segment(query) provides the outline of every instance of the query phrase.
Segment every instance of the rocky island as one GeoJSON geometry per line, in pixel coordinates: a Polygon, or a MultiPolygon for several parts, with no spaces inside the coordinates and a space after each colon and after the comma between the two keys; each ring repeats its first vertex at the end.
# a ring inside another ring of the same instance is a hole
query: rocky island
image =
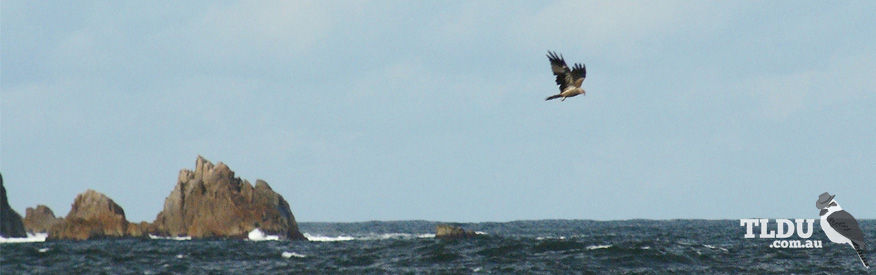
{"type": "Polygon", "coordinates": [[[258,228],[264,233],[294,240],[307,240],[299,231],[293,214],[287,201],[280,195],[273,191],[265,181],[257,179],[254,188],[248,181],[235,177],[233,171],[228,166],[221,162],[215,165],[199,155],[196,161],[195,170],[181,170],[175,187],[164,203],[164,208],[157,216],[152,225],[156,228],[153,233],[162,236],[189,236],[193,238],[213,238],[217,237],[234,238],[246,238],[248,232],[258,228]]]}
{"type": "Polygon", "coordinates": [[[28,207],[25,212],[25,217],[22,221],[27,232],[32,234],[39,233],[47,233],[53,225],[63,221],[63,219],[56,217],[51,209],[44,205],[39,205],[34,208],[28,207]]]}
{"type": "Polygon", "coordinates": [[[457,239],[477,237],[477,233],[473,231],[464,229],[458,226],[451,225],[445,224],[441,224],[436,226],[435,238],[442,239],[457,239]]]}
{"type": "Polygon", "coordinates": [[[76,240],[127,237],[139,237],[143,234],[137,235],[128,234],[128,228],[130,223],[126,220],[124,210],[110,198],[103,194],[90,189],[75,198],[72,208],[64,219],[51,227],[48,232],[48,240],[55,240],[65,239],[76,240]]]}
{"type": "Polygon", "coordinates": [[[7,200],[6,190],[3,184],[2,175],[0,175],[0,236],[7,238],[13,237],[16,238],[26,237],[25,230],[22,221],[21,216],[10,207],[7,200]]]}
{"type": "Polygon", "coordinates": [[[175,187],[165,200],[164,207],[153,222],[130,223],[126,218],[124,210],[108,196],[90,189],[76,196],[69,213],[63,218],[56,218],[49,207],[40,204],[35,208],[28,208],[24,219],[8,206],[5,189],[2,187],[2,235],[6,237],[26,237],[25,231],[33,233],[48,232],[48,240],[79,240],[113,238],[142,238],[150,235],[170,237],[213,238],[245,238],[257,228],[260,234],[275,235],[282,239],[297,240],[307,240],[301,232],[288,203],[282,196],[273,191],[266,181],[258,179],[254,186],[248,181],[237,177],[229,167],[221,162],[214,164],[198,155],[194,170],[182,169],[175,187]]]}

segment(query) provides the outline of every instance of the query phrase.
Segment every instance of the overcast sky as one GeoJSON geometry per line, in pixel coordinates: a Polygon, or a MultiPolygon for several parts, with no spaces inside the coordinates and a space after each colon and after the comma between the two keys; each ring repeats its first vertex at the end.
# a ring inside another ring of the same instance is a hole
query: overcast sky
{"type": "Polygon", "coordinates": [[[153,221],[176,182],[179,169],[193,169],[197,155],[226,163],[244,180],[264,179],[289,202],[298,221],[432,220],[451,221],[505,221],[523,219],[817,218],[815,202],[822,191],[837,194],[836,200],[857,218],[876,218],[876,26],[876,1],[759,1],[537,2],[525,1],[251,1],[155,1],[59,2],[2,1],[0,125],[0,168],[12,207],[23,215],[25,208],[45,203],[59,216],[66,215],[75,196],[90,188],[108,195],[125,209],[129,221],[153,221]],[[545,54],[550,49],[563,54],[568,62],[587,63],[586,96],[547,102],[543,98],[558,92],[545,54]]]}

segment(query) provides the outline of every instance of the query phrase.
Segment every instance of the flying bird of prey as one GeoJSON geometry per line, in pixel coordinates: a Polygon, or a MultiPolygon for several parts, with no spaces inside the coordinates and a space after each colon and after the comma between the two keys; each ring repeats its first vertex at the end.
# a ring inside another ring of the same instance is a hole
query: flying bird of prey
{"type": "Polygon", "coordinates": [[[586,69],[584,63],[575,63],[571,70],[566,64],[562,56],[558,55],[554,52],[548,51],[547,56],[551,64],[552,73],[556,76],[556,82],[559,87],[560,93],[555,95],[549,96],[545,100],[549,100],[559,98],[563,101],[568,97],[573,97],[580,94],[583,95],[587,92],[581,88],[582,83],[586,75],[586,69]]]}

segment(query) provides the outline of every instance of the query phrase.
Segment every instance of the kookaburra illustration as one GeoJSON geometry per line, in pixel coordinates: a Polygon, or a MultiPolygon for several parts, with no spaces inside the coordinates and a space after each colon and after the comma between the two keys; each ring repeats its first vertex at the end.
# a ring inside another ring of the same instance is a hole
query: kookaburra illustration
{"type": "Polygon", "coordinates": [[[816,207],[820,209],[820,224],[822,229],[830,240],[835,243],[847,244],[851,245],[856,252],[863,265],[869,269],[869,264],[864,254],[865,246],[863,234],[858,223],[851,214],[843,210],[839,204],[834,199],[835,195],[831,195],[826,192],[819,196],[816,207]]]}
{"type": "Polygon", "coordinates": [[[586,93],[581,87],[583,81],[586,76],[586,69],[584,63],[576,63],[571,70],[566,64],[562,56],[558,55],[554,52],[549,51],[547,56],[551,64],[552,71],[556,78],[556,83],[559,87],[560,93],[555,95],[550,96],[545,99],[545,101],[557,98],[562,98],[561,101],[563,101],[568,97],[573,97],[580,94],[583,95],[586,93]]]}

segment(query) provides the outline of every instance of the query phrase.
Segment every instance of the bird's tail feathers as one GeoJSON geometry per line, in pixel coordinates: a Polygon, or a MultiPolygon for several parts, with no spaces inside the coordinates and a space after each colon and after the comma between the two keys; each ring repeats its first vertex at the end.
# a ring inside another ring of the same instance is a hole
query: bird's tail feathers
{"type": "Polygon", "coordinates": [[[862,263],[865,267],[869,269],[870,267],[870,265],[867,260],[864,254],[863,249],[861,246],[854,242],[852,242],[852,245],[862,263]]]}
{"type": "Polygon", "coordinates": [[[554,99],[561,97],[561,94],[556,94],[558,95],[553,95],[546,98],[545,101],[546,101],[554,99]]]}

